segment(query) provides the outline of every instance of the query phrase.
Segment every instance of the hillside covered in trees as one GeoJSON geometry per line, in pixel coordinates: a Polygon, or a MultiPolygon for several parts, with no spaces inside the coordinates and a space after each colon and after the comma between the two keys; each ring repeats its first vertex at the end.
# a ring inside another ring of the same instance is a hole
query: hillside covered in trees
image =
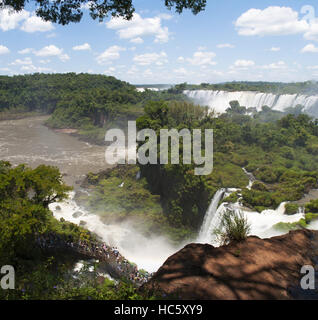
{"type": "Polygon", "coordinates": [[[0,119],[8,119],[38,113],[51,115],[46,124],[53,128],[71,128],[78,129],[80,135],[99,143],[104,141],[105,129],[114,125],[126,127],[127,120],[134,120],[143,113],[143,105],[150,100],[186,99],[185,97],[164,92],[156,92],[148,90],[144,92],[137,92],[136,87],[113,77],[101,75],[67,73],[65,74],[38,74],[18,76],[0,76],[0,119]]]}
{"type": "Polygon", "coordinates": [[[220,83],[218,84],[202,83],[199,85],[194,85],[186,83],[181,84],[177,85],[169,90],[171,92],[181,92],[184,90],[205,90],[228,91],[232,92],[235,91],[254,91],[266,93],[281,94],[295,94],[314,95],[318,95],[318,82],[314,81],[298,82],[289,83],[275,82],[262,82],[240,81],[236,81],[232,82],[220,83]]]}
{"type": "MultiPolygon", "coordinates": [[[[91,196],[86,199],[86,205],[102,216],[105,220],[135,218],[137,223],[149,232],[163,232],[176,241],[189,237],[195,237],[200,228],[206,211],[215,192],[221,188],[241,188],[243,204],[253,210],[260,212],[265,209],[276,209],[282,202],[299,200],[310,190],[318,187],[318,122],[305,115],[286,115],[279,120],[265,122],[240,114],[239,110],[229,108],[227,113],[217,118],[206,113],[205,109],[186,102],[149,102],[145,108],[145,114],[137,120],[138,129],[151,128],[156,131],[159,138],[159,129],[165,128],[214,129],[214,168],[212,173],[206,176],[194,176],[194,164],[188,165],[182,164],[182,152],[180,152],[180,165],[139,165],[141,180],[135,180],[138,168],[130,165],[125,169],[120,166],[104,174],[89,175],[88,182],[92,190],[91,196]],[[252,173],[257,179],[250,190],[246,188],[248,179],[242,168],[252,173]],[[126,184],[119,190],[117,186],[124,180],[126,184]]],[[[238,197],[235,193],[225,201],[236,202],[238,197]]]]}

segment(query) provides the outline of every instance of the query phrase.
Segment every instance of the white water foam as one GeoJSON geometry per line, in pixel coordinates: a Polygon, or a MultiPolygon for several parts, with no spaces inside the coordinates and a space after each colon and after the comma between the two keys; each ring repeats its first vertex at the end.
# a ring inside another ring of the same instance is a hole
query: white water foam
{"type": "Polygon", "coordinates": [[[218,113],[224,113],[229,106],[229,102],[237,100],[241,106],[245,106],[247,108],[256,108],[259,112],[263,106],[267,106],[274,110],[283,111],[287,108],[291,107],[295,107],[298,105],[304,106],[304,112],[317,104],[318,108],[318,95],[309,96],[303,95],[277,95],[270,93],[265,93],[249,91],[244,91],[230,92],[224,91],[202,90],[185,90],[183,93],[200,105],[209,106],[211,110],[213,109],[218,113]]]}
{"type": "Polygon", "coordinates": [[[77,205],[73,198],[75,194],[73,191],[70,195],[70,199],[61,203],[52,203],[49,207],[56,219],[64,218],[65,220],[78,225],[82,222],[85,228],[101,237],[105,243],[110,246],[117,247],[121,254],[130,261],[136,263],[139,269],[144,269],[149,272],[156,272],[166,259],[180,249],[182,247],[174,247],[168,243],[164,237],[157,237],[147,238],[135,230],[128,222],[120,224],[104,224],[98,215],[87,212],[77,205]],[[73,215],[79,212],[83,214],[77,215],[73,215]]]}

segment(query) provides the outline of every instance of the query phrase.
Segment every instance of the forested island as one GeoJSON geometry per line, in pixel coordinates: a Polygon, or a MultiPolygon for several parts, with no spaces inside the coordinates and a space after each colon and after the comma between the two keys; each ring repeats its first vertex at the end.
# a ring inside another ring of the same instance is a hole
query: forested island
{"type": "MultiPolygon", "coordinates": [[[[239,188],[221,201],[235,204],[239,199],[243,206],[257,214],[267,209],[276,209],[282,202],[287,202],[285,215],[295,215],[301,207],[298,203],[310,190],[318,189],[318,121],[294,108],[282,112],[272,110],[266,106],[259,112],[249,110],[235,101],[231,102],[225,113],[218,116],[206,107],[194,104],[182,92],[190,86],[182,84],[166,90],[138,92],[134,86],[111,77],[96,75],[68,73],[64,74],[39,74],[9,77],[0,76],[0,119],[12,119],[39,114],[49,115],[46,125],[53,129],[75,129],[77,136],[93,143],[103,143],[106,130],[117,126],[125,129],[128,120],[137,120],[138,129],[150,128],[157,132],[161,129],[214,129],[214,168],[212,173],[206,176],[194,176],[194,165],[119,165],[101,172],[90,172],[81,183],[82,188],[89,191],[77,194],[76,199],[83,207],[98,214],[103,222],[133,221],[134,227],[146,236],[155,234],[166,237],[173,244],[193,241],[199,231],[212,198],[220,188],[239,188]],[[253,184],[248,188],[249,180],[246,171],[254,176],[253,184]]],[[[89,243],[102,241],[84,227],[62,220],[55,220],[48,205],[67,198],[71,188],[65,185],[62,175],[56,167],[42,166],[33,169],[24,164],[14,167],[8,162],[1,161],[0,169],[0,264],[15,264],[20,266],[16,273],[20,284],[14,291],[0,291],[1,298],[18,299],[136,299],[154,298],[161,293],[141,291],[135,283],[126,279],[115,282],[109,280],[99,283],[97,277],[88,277],[84,285],[79,285],[69,273],[71,266],[78,260],[78,256],[41,248],[37,244],[40,238],[50,235],[71,243],[82,241],[89,243]]],[[[263,92],[296,92],[307,93],[317,89],[317,84],[311,82],[290,84],[250,83],[241,82],[232,84],[191,86],[191,88],[204,88],[212,90],[255,90],[263,92]]],[[[295,223],[279,223],[276,227],[284,232],[308,227],[310,223],[318,218],[318,199],[306,202],[304,217],[295,223]]]]}

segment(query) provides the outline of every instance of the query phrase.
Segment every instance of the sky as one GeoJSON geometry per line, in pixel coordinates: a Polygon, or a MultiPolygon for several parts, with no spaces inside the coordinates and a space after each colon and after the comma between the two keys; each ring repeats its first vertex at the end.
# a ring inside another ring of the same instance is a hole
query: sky
{"type": "Polygon", "coordinates": [[[34,8],[29,4],[22,12],[13,14],[7,9],[0,11],[0,75],[25,74],[39,72],[49,73],[80,72],[109,75],[134,84],[173,84],[185,82],[196,84],[203,83],[216,83],[228,81],[281,81],[285,82],[318,80],[318,4],[316,0],[261,1],[241,0],[207,0],[207,6],[204,12],[194,15],[188,10],[180,15],[165,8],[163,0],[133,0],[136,11],[131,21],[126,21],[120,18],[106,18],[102,23],[90,18],[88,9],[84,8],[84,17],[80,23],[63,26],[43,21],[34,15],[34,8]]]}

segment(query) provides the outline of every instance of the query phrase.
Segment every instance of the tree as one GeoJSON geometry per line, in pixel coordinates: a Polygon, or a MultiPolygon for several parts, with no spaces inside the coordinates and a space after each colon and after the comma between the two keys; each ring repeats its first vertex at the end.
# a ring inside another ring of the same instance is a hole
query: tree
{"type": "MultiPolygon", "coordinates": [[[[71,22],[80,22],[83,15],[83,11],[85,6],[89,8],[90,14],[93,19],[99,19],[100,22],[109,15],[116,17],[122,17],[125,19],[130,20],[133,16],[135,9],[131,0],[49,0],[4,0],[0,2],[0,9],[8,6],[12,8],[13,11],[21,11],[29,1],[36,6],[36,15],[44,20],[65,25],[71,22]]],[[[204,10],[206,5],[206,0],[165,0],[165,6],[170,10],[175,7],[176,12],[180,14],[185,9],[190,9],[194,15],[204,10]]]]}

